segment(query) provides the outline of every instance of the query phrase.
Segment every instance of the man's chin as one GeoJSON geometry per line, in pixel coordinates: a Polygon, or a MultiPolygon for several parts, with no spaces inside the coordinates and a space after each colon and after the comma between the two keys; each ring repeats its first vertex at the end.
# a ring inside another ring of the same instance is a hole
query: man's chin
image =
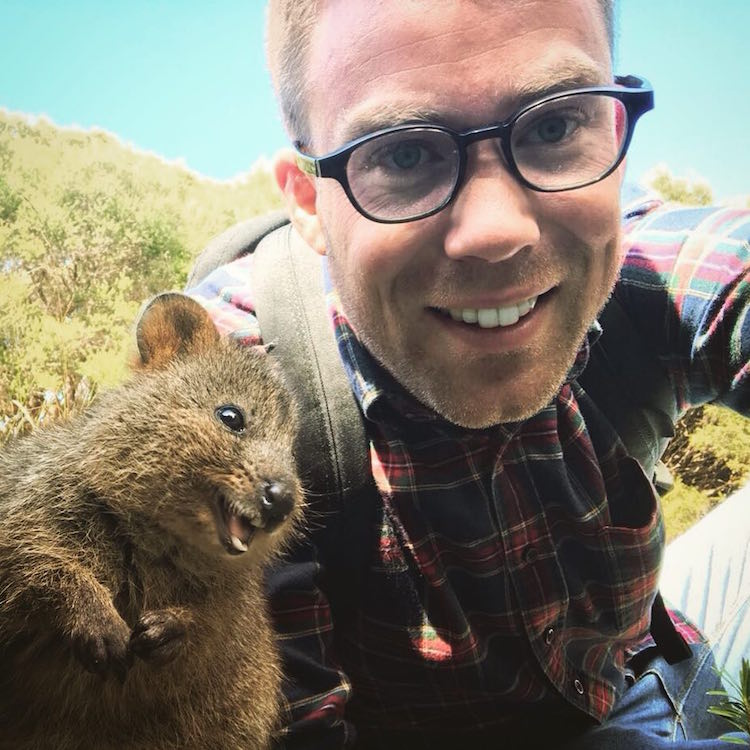
{"type": "Polygon", "coordinates": [[[485,362],[481,367],[458,372],[447,367],[407,373],[410,377],[401,379],[402,385],[424,404],[446,420],[460,427],[471,429],[483,429],[502,424],[525,421],[549,405],[563,383],[574,361],[577,347],[571,345],[552,352],[555,356],[545,358],[538,355],[523,358],[523,362],[508,367],[508,363],[485,362]]]}
{"type": "Polygon", "coordinates": [[[535,415],[548,404],[555,394],[556,389],[550,389],[549,393],[532,401],[528,400],[521,403],[501,403],[495,402],[489,403],[479,400],[470,402],[464,401],[454,401],[449,403],[445,399],[435,400],[428,404],[435,412],[448,421],[460,427],[471,429],[484,429],[498,425],[523,421],[535,415]]]}
{"type": "Polygon", "coordinates": [[[439,383],[402,383],[417,399],[444,419],[460,427],[471,429],[483,429],[502,424],[523,421],[533,416],[546,407],[557,392],[564,378],[564,371],[556,381],[539,382],[539,379],[532,385],[522,382],[515,382],[513,386],[499,384],[471,389],[445,382],[439,383]]]}
{"type": "Polygon", "coordinates": [[[412,354],[383,352],[392,356],[375,357],[401,386],[421,403],[446,420],[460,427],[470,429],[484,429],[497,425],[523,421],[533,416],[548,405],[559,390],[573,363],[580,344],[571,335],[552,344],[534,346],[510,356],[488,357],[472,361],[430,357],[427,351],[421,351],[419,357],[414,354],[416,347],[403,347],[412,354]]]}

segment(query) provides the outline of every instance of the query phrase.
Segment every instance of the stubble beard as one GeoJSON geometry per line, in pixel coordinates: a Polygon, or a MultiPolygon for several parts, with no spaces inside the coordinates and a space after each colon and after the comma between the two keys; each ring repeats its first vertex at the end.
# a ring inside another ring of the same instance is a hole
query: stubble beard
{"type": "MultiPolygon", "coordinates": [[[[550,403],[565,382],[587,333],[612,291],[617,277],[616,268],[598,289],[590,290],[591,301],[579,308],[572,307],[556,327],[556,334],[550,341],[536,342],[522,351],[479,357],[462,372],[436,360],[419,342],[396,336],[387,329],[380,311],[369,305],[365,279],[360,277],[352,290],[338,275],[338,263],[328,238],[329,269],[343,306],[343,312],[359,340],[384,369],[417,400],[451,423],[467,429],[483,429],[501,424],[523,421],[533,416],[550,403]],[[500,388],[514,387],[513,395],[501,394],[500,388]],[[472,396],[472,389],[478,389],[478,396],[472,396]],[[519,368],[519,361],[527,363],[526,367],[519,368]],[[364,300],[365,304],[357,304],[354,300],[364,300]],[[493,390],[497,390],[498,398],[493,398],[493,390]],[[481,373],[481,382],[475,377],[481,373]]],[[[590,248],[579,240],[576,244],[579,252],[591,258],[594,253],[611,252],[610,243],[606,248],[590,248]]]]}
{"type": "Polygon", "coordinates": [[[527,420],[548,405],[558,392],[573,364],[589,326],[581,324],[575,335],[557,341],[551,348],[529,347],[522,354],[512,353],[478,359],[465,369],[463,376],[434,362],[426,351],[415,351],[406,357],[398,350],[394,352],[382,350],[379,337],[365,336],[361,340],[373,355],[407,391],[437,414],[457,426],[470,429],[483,429],[498,425],[527,420]],[[521,355],[526,362],[540,363],[539,369],[531,372],[531,376],[513,374],[518,368],[513,364],[521,355]],[[423,362],[423,367],[415,368],[415,362],[423,362]],[[477,381],[476,374],[482,372],[481,382],[477,381]],[[475,386],[470,388],[468,380],[475,386]]]}

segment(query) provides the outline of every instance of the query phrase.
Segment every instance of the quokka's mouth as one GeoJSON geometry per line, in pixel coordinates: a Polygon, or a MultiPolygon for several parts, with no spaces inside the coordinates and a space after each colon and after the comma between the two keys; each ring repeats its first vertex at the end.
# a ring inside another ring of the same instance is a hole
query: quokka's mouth
{"type": "Polygon", "coordinates": [[[233,555],[239,555],[248,551],[250,543],[257,529],[250,516],[241,508],[223,495],[219,495],[217,499],[217,523],[219,539],[227,552],[233,555]]]}

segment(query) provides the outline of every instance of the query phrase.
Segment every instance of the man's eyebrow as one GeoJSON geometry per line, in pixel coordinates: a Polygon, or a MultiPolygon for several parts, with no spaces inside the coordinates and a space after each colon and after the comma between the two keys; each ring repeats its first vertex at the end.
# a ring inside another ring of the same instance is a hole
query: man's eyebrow
{"type": "MultiPolygon", "coordinates": [[[[576,56],[551,62],[530,73],[497,102],[505,110],[503,117],[510,116],[516,110],[545,96],[572,89],[605,84],[607,79],[605,70],[591,61],[576,56]]],[[[411,122],[420,122],[439,125],[460,125],[461,113],[407,102],[389,102],[363,106],[360,110],[355,110],[348,122],[337,135],[337,141],[342,144],[350,142],[362,136],[387,128],[411,122]]],[[[503,119],[499,115],[496,120],[503,119]]]]}
{"type": "Polygon", "coordinates": [[[392,102],[369,107],[365,107],[360,111],[356,111],[339,135],[339,141],[346,143],[373,132],[409,122],[422,122],[434,124],[442,124],[446,118],[444,112],[434,108],[416,105],[412,103],[398,103],[392,102]]]}
{"type": "Polygon", "coordinates": [[[523,80],[516,88],[513,99],[514,107],[517,108],[545,96],[573,89],[607,84],[606,73],[599,65],[575,58],[557,61],[554,65],[536,70],[523,80]]]}

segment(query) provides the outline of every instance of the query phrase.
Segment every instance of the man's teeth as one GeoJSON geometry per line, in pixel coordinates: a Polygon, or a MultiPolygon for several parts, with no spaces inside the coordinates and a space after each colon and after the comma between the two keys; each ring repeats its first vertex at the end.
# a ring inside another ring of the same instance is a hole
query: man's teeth
{"type": "Polygon", "coordinates": [[[474,308],[451,308],[447,311],[455,321],[470,324],[477,324],[482,328],[492,328],[500,326],[509,326],[518,322],[519,318],[524,316],[533,309],[537,301],[537,297],[532,297],[517,304],[503,307],[478,309],[474,308]]]}

